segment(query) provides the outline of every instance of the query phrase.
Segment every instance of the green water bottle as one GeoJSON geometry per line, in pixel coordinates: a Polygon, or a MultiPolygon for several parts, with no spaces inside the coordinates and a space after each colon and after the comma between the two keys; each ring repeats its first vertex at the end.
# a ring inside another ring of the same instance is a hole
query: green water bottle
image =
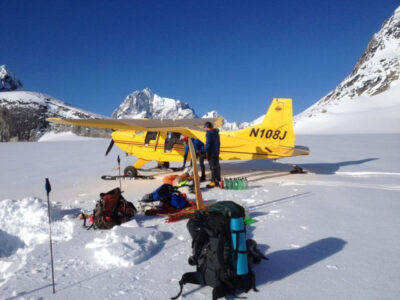
{"type": "Polygon", "coordinates": [[[243,178],[238,178],[238,190],[243,190],[243,178]]]}
{"type": "Polygon", "coordinates": [[[234,185],[233,189],[236,190],[238,190],[238,178],[234,178],[234,185]]]}
{"type": "Polygon", "coordinates": [[[226,188],[228,189],[232,189],[232,181],[230,177],[229,179],[228,177],[227,182],[226,188]]]}

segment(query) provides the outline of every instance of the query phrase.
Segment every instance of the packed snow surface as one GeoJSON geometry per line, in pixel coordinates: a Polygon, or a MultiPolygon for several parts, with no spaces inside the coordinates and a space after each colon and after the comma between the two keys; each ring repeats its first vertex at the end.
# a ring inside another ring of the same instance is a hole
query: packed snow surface
{"type": "MultiPolygon", "coordinates": [[[[244,295],[252,299],[397,299],[400,292],[400,183],[399,134],[394,134],[363,135],[298,136],[296,144],[311,147],[311,156],[292,158],[276,163],[269,161],[231,161],[222,163],[223,177],[248,177],[250,189],[238,191],[215,189],[201,189],[205,200],[233,200],[245,206],[256,223],[248,227],[247,235],[258,242],[259,249],[270,258],[254,267],[258,292],[251,291],[244,295]],[[289,174],[292,165],[282,163],[296,163],[308,170],[309,174],[289,174]]],[[[178,282],[183,273],[195,269],[186,263],[192,248],[185,221],[165,223],[163,217],[149,217],[139,214],[131,221],[111,230],[85,230],[77,216],[82,211],[91,212],[100,194],[120,185],[117,181],[102,181],[99,176],[106,174],[118,174],[116,158],[118,154],[122,157],[121,167],[131,164],[135,159],[123,155],[116,148],[105,158],[104,153],[109,141],[100,139],[83,141],[54,141],[50,143],[0,143],[0,299],[168,299],[178,293],[178,282]],[[49,178],[52,185],[50,197],[56,292],[52,294],[48,230],[47,198],[44,188],[45,178],[49,178]]],[[[121,182],[125,198],[137,205],[142,196],[160,186],[163,174],[154,173],[155,180],[127,180],[121,182]]],[[[211,288],[186,284],[181,299],[211,299],[211,288]]]]}
{"type": "Polygon", "coordinates": [[[77,135],[70,131],[66,132],[61,132],[57,133],[52,131],[44,134],[38,141],[39,142],[43,142],[62,141],[81,141],[96,140],[97,138],[84,137],[80,136],[77,135]]]}

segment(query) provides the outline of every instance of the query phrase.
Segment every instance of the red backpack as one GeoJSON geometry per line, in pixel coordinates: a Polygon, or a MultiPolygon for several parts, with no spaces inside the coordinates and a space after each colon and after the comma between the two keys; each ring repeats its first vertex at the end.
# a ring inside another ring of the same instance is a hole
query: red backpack
{"type": "Polygon", "coordinates": [[[106,193],[101,193],[100,196],[101,199],[97,203],[93,213],[93,221],[94,227],[101,229],[109,229],[116,225],[120,225],[121,223],[129,221],[131,218],[137,214],[137,210],[134,205],[123,197],[119,188],[116,188],[106,193]]]}

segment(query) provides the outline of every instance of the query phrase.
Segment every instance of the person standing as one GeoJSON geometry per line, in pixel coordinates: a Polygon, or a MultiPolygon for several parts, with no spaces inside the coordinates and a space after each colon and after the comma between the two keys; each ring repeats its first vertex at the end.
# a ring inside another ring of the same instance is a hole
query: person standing
{"type": "MultiPolygon", "coordinates": [[[[196,155],[196,158],[199,159],[200,168],[201,170],[201,174],[200,181],[203,182],[206,180],[205,173],[204,156],[205,158],[204,145],[200,140],[192,138],[192,141],[196,155]]],[[[183,141],[185,144],[185,148],[184,159],[182,169],[184,169],[186,164],[188,153],[189,152],[188,137],[183,137],[183,141]]]]}
{"type": "Polygon", "coordinates": [[[206,187],[209,188],[218,187],[221,179],[220,172],[219,156],[220,148],[220,140],[219,133],[213,126],[212,122],[206,122],[204,125],[205,129],[207,130],[206,137],[205,154],[208,160],[209,165],[211,173],[211,182],[206,187]]]}

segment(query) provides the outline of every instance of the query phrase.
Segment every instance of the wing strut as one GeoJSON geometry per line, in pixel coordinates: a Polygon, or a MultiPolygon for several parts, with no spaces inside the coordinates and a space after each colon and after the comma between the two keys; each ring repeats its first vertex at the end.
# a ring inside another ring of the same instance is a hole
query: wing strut
{"type": "Polygon", "coordinates": [[[200,188],[200,182],[197,167],[197,160],[196,155],[191,137],[190,139],[189,137],[188,141],[192,164],[194,176],[195,192],[196,202],[196,206],[198,210],[203,210],[204,208],[203,200],[200,188]]]}
{"type": "MultiPolygon", "coordinates": [[[[196,207],[192,206],[177,213],[168,216],[165,222],[174,222],[192,217],[195,213],[196,210],[204,210],[208,208],[204,205],[202,196],[200,188],[200,182],[198,174],[196,154],[194,148],[191,138],[189,138],[188,143],[191,157],[194,176],[195,191],[196,203],[196,207]]],[[[207,203],[207,206],[213,203],[207,203]]]]}

